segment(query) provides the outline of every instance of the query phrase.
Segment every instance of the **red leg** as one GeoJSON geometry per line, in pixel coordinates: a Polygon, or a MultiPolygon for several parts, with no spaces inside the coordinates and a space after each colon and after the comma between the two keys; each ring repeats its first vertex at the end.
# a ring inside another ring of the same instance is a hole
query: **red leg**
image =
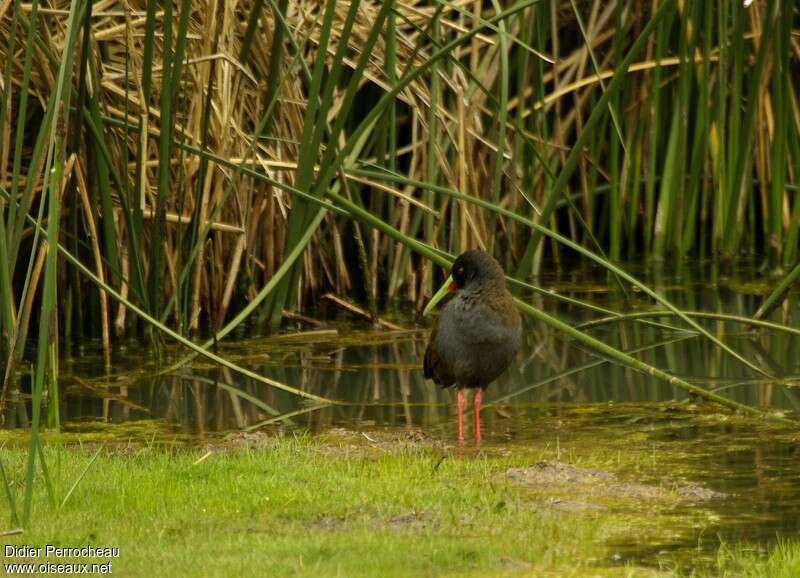
{"type": "Polygon", "coordinates": [[[479,387],[475,389],[474,399],[473,404],[474,404],[473,423],[473,429],[476,445],[479,446],[481,442],[480,407],[481,409],[482,395],[483,389],[479,387]]]}
{"type": "Polygon", "coordinates": [[[463,421],[464,411],[466,403],[465,395],[463,389],[457,387],[457,415],[458,437],[458,444],[459,446],[463,445],[464,441],[463,426],[463,421]]]}

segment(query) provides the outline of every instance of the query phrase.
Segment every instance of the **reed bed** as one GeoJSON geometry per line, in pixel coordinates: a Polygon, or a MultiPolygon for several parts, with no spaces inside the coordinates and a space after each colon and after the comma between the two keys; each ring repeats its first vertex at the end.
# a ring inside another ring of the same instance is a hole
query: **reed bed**
{"type": "MultiPolygon", "coordinates": [[[[418,310],[438,278],[435,269],[466,248],[479,247],[498,255],[518,288],[535,279],[546,264],[589,258],[635,286],[752,370],[768,376],[623,270],[620,260],[642,258],[678,263],[691,258],[735,262],[742,254],[757,255],[775,272],[796,266],[800,216],[796,180],[800,164],[800,111],[796,93],[799,53],[796,6],[775,0],[740,2],[459,1],[311,2],[288,0],[146,2],[6,0],[0,4],[0,350],[4,363],[1,404],[24,359],[28,336],[35,336],[32,421],[36,431],[42,394],[57,395],[59,340],[103,339],[108,365],[112,341],[131,335],[170,336],[206,356],[209,344],[194,345],[191,335],[214,333],[218,340],[247,319],[262,330],[277,330],[286,312],[308,310],[326,293],[364,304],[372,316],[393,303],[418,310]]],[[[522,303],[535,316],[619,362],[671,381],[677,379],[522,303]]],[[[800,271],[796,268],[767,300],[756,318],[764,317],[800,271]]]]}
{"type": "MultiPolygon", "coordinates": [[[[475,245],[497,253],[517,279],[532,279],[545,261],[566,259],[564,247],[488,209],[445,197],[428,185],[443,185],[528,218],[613,261],[625,258],[679,259],[714,256],[730,260],[746,252],[761,255],[775,268],[795,264],[799,213],[793,181],[800,161],[797,135],[800,119],[794,82],[800,48],[792,31],[796,8],[775,1],[752,4],[674,3],[633,53],[633,41],[652,18],[655,7],[631,3],[525,1],[508,5],[476,3],[272,2],[153,4],[75,3],[75,37],[68,43],[69,3],[3,3],[0,50],[4,64],[0,151],[0,183],[16,203],[4,202],[3,334],[36,316],[46,250],[23,217],[30,211],[46,220],[44,154],[52,142],[45,128],[59,66],[70,58],[64,81],[70,107],[51,122],[64,128],[64,143],[53,162],[70,165],[58,189],[59,240],[107,283],[151,315],[184,333],[219,329],[268,282],[311,223],[317,228],[272,296],[259,306],[259,319],[277,328],[284,308],[302,308],[328,291],[367,303],[372,311],[394,301],[420,303],[432,286],[431,266],[402,244],[354,221],[348,211],[321,203],[330,189],[406,235],[452,255],[475,245]]],[[[59,270],[58,328],[65,338],[122,336],[140,329],[138,318],[63,261],[59,270]]]]}

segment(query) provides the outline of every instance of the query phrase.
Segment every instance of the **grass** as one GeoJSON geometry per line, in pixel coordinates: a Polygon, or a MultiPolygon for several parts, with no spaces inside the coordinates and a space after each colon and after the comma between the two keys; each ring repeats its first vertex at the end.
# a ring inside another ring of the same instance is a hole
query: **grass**
{"type": "Polygon", "coordinates": [[[744,545],[724,545],[720,549],[717,561],[718,574],[724,576],[740,576],[748,578],[756,578],[766,576],[773,578],[791,578],[800,574],[800,548],[797,543],[782,540],[766,554],[763,549],[751,547],[744,545]]]}
{"type": "MultiPolygon", "coordinates": [[[[154,568],[169,568],[178,575],[240,575],[258,567],[269,568],[270,575],[318,575],[333,576],[502,574],[519,566],[545,572],[592,567],[605,553],[600,543],[605,525],[589,516],[567,521],[542,511],[502,480],[503,471],[520,460],[505,458],[445,459],[433,451],[396,451],[369,456],[358,450],[303,439],[280,441],[268,449],[240,450],[210,457],[194,466],[203,451],[174,453],[148,448],[128,456],[102,455],[66,507],[51,515],[43,495],[37,504],[33,525],[16,541],[26,544],[107,544],[119,547],[122,553],[113,570],[127,576],[151,576],[154,568]]],[[[90,456],[74,448],[61,463],[75,475],[90,456]]],[[[16,470],[23,454],[13,452],[6,459],[10,470],[16,470]]]]}
{"type": "MultiPolygon", "coordinates": [[[[384,304],[413,303],[418,311],[435,284],[433,269],[467,248],[488,247],[520,284],[537,277],[547,256],[560,266],[576,253],[644,292],[721,349],[771,381],[774,374],[742,356],[614,263],[622,254],[675,260],[712,254],[726,260],[757,251],[774,272],[796,265],[800,211],[795,180],[800,160],[795,83],[798,52],[792,38],[798,9],[776,0],[703,7],[667,0],[645,8],[599,2],[494,1],[467,7],[451,2],[334,2],[306,8],[289,0],[254,1],[207,10],[190,2],[146,3],[138,10],[112,1],[100,10],[85,0],[42,6],[37,0],[0,5],[0,198],[0,410],[9,392],[31,391],[32,426],[22,523],[30,521],[42,398],[58,398],[58,343],[101,337],[110,369],[112,340],[146,334],[158,350],[167,337],[240,373],[246,370],[205,350],[255,314],[258,326],[277,331],[287,310],[303,310],[328,291],[367,303],[373,317],[384,304]],[[19,369],[32,364],[32,383],[21,382],[19,369]],[[191,337],[216,331],[216,337],[199,346],[191,337]],[[25,348],[29,336],[38,338],[38,348],[25,348]]],[[[523,302],[528,315],[587,345],[603,356],[739,410],[745,409],[614,348],[523,302]]],[[[759,309],[758,318],[773,310],[797,275],[791,272],[759,309]]],[[[304,395],[290,386],[248,373],[266,385],[304,395]]]]}
{"type": "MultiPolygon", "coordinates": [[[[23,534],[4,537],[8,543],[31,546],[118,546],[121,556],[111,561],[115,575],[151,576],[154,568],[167,568],[176,576],[229,576],[264,568],[273,576],[494,576],[517,575],[556,576],[661,576],[678,575],[795,576],[800,558],[800,545],[783,541],[768,552],[742,544],[723,544],[717,552],[700,552],[692,546],[692,535],[716,518],[706,503],[684,505],[670,487],[688,472],[680,445],[673,455],[659,456],[662,481],[653,482],[654,450],[636,424],[625,435],[603,434],[604,444],[591,446],[599,431],[584,426],[567,429],[560,443],[549,434],[523,444],[489,446],[480,454],[467,447],[463,454],[433,438],[415,438],[402,431],[361,433],[335,429],[319,436],[235,435],[194,450],[115,442],[103,447],[82,434],[62,434],[67,449],[59,450],[48,435],[44,458],[61,480],[77,479],[100,449],[99,455],[64,506],[53,509],[41,482],[34,496],[32,522],[23,534]],[[554,479],[543,485],[526,485],[508,475],[511,468],[527,468],[541,462],[568,464],[590,474],[582,483],[566,484],[554,479]],[[657,556],[657,544],[686,543],[679,558],[657,556]],[[618,476],[607,487],[619,486],[619,492],[597,487],[597,474],[618,476]]],[[[23,483],[26,452],[15,436],[5,435],[4,465],[13,486],[23,483]]]]}

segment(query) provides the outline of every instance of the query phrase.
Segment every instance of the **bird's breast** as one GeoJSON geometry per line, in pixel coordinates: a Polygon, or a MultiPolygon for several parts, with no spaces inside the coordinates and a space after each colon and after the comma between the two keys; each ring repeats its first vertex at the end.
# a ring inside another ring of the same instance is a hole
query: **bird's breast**
{"type": "Polygon", "coordinates": [[[498,377],[509,365],[519,349],[521,340],[521,329],[519,323],[510,322],[507,316],[500,315],[489,306],[475,299],[463,299],[459,297],[452,301],[445,308],[440,319],[436,337],[436,349],[460,385],[476,387],[483,387],[498,377]]]}

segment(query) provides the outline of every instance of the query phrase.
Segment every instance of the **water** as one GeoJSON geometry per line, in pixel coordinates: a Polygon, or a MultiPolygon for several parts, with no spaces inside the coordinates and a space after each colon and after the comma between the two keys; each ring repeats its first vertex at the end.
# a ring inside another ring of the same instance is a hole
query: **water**
{"type": "MultiPolygon", "coordinates": [[[[192,445],[240,429],[300,429],[318,433],[334,426],[360,430],[413,429],[450,441],[454,434],[454,394],[423,380],[420,364],[427,339],[426,322],[397,310],[386,314],[404,330],[389,330],[344,317],[330,319],[320,328],[299,327],[279,336],[233,340],[219,345],[217,353],[244,367],[297,389],[340,402],[323,408],[198,358],[174,372],[162,375],[160,371],[185,353],[169,347],[159,364],[148,350],[130,343],[113,351],[113,368],[105,370],[97,344],[84,344],[61,359],[59,417],[63,430],[116,438],[192,445]]],[[[738,417],[690,399],[683,390],[628,369],[604,362],[539,323],[526,323],[523,349],[514,367],[487,391],[483,415],[485,447],[511,450],[537,442],[556,442],[575,451],[600,447],[623,452],[629,447],[650,448],[654,459],[637,474],[659,485],[665,479],[685,479],[728,496],[705,506],[706,520],[686,525],[672,540],[617,545],[622,560],[652,561],[654,555],[680,561],[686,552],[713,554],[720,540],[770,543],[780,536],[797,537],[800,527],[800,433],[774,423],[738,417]]],[[[592,335],[616,347],[636,353],[641,360],[749,405],[796,416],[800,394],[790,386],[800,373],[800,340],[795,335],[718,321],[699,320],[714,335],[780,379],[772,380],[759,376],[709,342],[686,331],[677,319],[659,318],[657,324],[635,321],[600,325],[590,330],[592,335]]],[[[752,316],[771,285],[754,267],[741,267],[732,275],[722,275],[712,266],[699,266],[670,277],[644,268],[634,272],[682,309],[752,316]]],[[[603,271],[583,268],[579,271],[547,275],[539,285],[598,307],[627,312],[659,308],[638,291],[621,292],[603,271]]],[[[528,301],[576,325],[604,315],[532,293],[528,301]]],[[[22,392],[11,392],[4,417],[6,429],[28,424],[27,376],[21,376],[22,392]]],[[[795,294],[769,320],[795,327],[800,314],[795,294]]],[[[47,419],[56,419],[52,403],[47,419]]]]}

